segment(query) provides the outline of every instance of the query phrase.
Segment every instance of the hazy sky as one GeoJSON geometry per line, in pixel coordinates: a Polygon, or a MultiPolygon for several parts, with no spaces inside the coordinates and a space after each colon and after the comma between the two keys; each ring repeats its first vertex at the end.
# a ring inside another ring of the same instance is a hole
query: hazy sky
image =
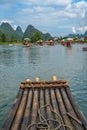
{"type": "Polygon", "coordinates": [[[24,31],[28,25],[31,24],[36,28],[41,31],[45,33],[48,32],[52,35],[55,36],[67,35],[70,33],[84,33],[87,29],[87,0],[0,0],[0,24],[3,22],[7,22],[11,24],[14,28],[18,26],[19,25],[24,31]]]}

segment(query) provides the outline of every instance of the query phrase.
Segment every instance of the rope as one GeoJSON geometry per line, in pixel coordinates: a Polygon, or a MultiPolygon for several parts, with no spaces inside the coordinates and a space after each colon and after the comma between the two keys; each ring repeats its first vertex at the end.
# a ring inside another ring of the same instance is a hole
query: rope
{"type": "Polygon", "coordinates": [[[38,113],[40,122],[33,123],[29,124],[27,128],[25,129],[27,130],[31,129],[30,128],[35,126],[38,130],[40,129],[47,130],[59,130],[62,126],[64,130],[66,129],[64,128],[70,128],[68,129],[72,130],[72,127],[63,123],[62,116],[61,118],[60,114],[53,110],[51,106],[48,104],[42,106],[38,109],[38,113]],[[51,113],[55,113],[53,114],[57,115],[58,119],[52,119],[54,118],[50,119],[47,119],[42,115],[41,110],[44,108],[46,108],[49,107],[51,111],[51,113]],[[51,121],[56,124],[56,127],[52,128],[51,128],[49,123],[47,122],[51,121]]]}

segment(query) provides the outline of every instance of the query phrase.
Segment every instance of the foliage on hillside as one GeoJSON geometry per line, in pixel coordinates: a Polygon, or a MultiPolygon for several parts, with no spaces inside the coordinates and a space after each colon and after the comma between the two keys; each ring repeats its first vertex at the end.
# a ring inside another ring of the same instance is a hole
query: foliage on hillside
{"type": "MultiPolygon", "coordinates": [[[[31,38],[31,42],[35,42],[39,40],[45,40],[43,41],[49,40],[54,38],[48,33],[43,33],[37,29],[33,26],[32,25],[28,25],[24,33],[23,32],[20,26],[17,27],[15,31],[9,23],[2,23],[0,26],[0,43],[3,42],[1,43],[5,42],[3,43],[7,42],[5,43],[14,42],[12,43],[16,42],[17,43],[22,42],[23,44],[24,38],[31,38]]],[[[75,38],[78,42],[80,38],[84,38],[84,42],[87,42],[87,31],[83,34],[70,34],[66,37],[72,37],[75,41],[75,38]]],[[[61,41],[61,39],[65,38],[63,37],[59,37],[61,38],[57,38],[61,41]]]]}
{"type": "Polygon", "coordinates": [[[24,33],[23,32],[20,26],[17,27],[15,31],[9,23],[2,23],[0,26],[0,42],[16,42],[23,41],[24,38],[28,37],[32,39],[32,42],[35,42],[40,39],[47,40],[52,38],[52,37],[49,33],[45,34],[44,34],[40,31],[31,25],[28,25],[24,33]]]}

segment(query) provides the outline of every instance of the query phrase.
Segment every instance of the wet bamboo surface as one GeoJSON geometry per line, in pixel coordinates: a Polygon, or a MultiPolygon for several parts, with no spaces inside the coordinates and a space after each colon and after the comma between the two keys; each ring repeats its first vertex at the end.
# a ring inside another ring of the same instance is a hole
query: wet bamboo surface
{"type": "Polygon", "coordinates": [[[58,81],[52,81],[46,82],[48,81],[36,82],[22,82],[20,85],[20,86],[19,90],[12,107],[2,127],[2,130],[87,130],[87,121],[86,119],[78,107],[78,106],[75,101],[70,90],[70,88],[66,81],[62,80],[58,81]]]}

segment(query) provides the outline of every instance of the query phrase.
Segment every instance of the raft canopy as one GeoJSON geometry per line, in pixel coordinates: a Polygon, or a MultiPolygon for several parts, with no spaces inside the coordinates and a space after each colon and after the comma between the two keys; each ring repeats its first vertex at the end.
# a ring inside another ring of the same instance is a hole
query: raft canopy
{"type": "Polygon", "coordinates": [[[30,43],[31,39],[29,38],[24,38],[24,41],[29,41],[30,43]]]}
{"type": "Polygon", "coordinates": [[[58,130],[87,130],[87,121],[86,119],[78,107],[77,104],[74,99],[70,90],[70,88],[67,81],[63,80],[57,80],[57,78],[55,77],[50,81],[39,81],[41,80],[37,77],[35,81],[31,81],[30,78],[23,82],[21,82],[18,93],[15,99],[12,107],[2,127],[2,130],[58,130]]]}

